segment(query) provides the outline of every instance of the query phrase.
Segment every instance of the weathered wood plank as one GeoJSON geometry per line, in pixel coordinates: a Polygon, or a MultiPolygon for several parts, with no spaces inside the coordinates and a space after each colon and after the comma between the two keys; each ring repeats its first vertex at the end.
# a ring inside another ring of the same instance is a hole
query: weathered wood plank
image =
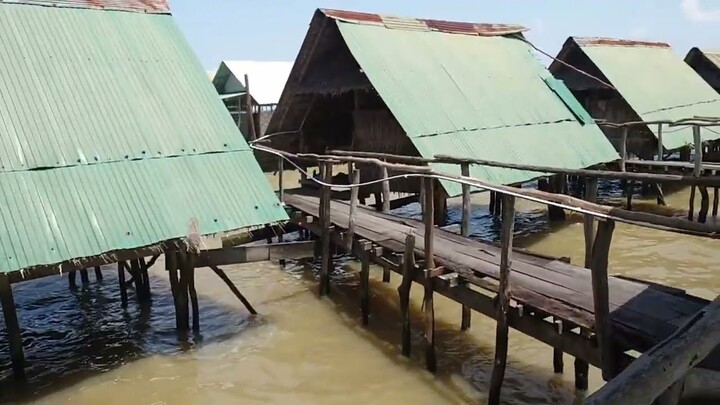
{"type": "Polygon", "coordinates": [[[256,245],[242,246],[220,249],[213,249],[202,251],[197,259],[197,267],[223,266],[235,264],[267,261],[290,260],[295,260],[312,257],[313,255],[313,241],[298,241],[294,242],[285,242],[268,245],[256,245]]]}
{"type": "Polygon", "coordinates": [[[603,378],[607,381],[614,377],[617,369],[616,361],[616,355],[611,338],[612,334],[609,312],[608,271],[609,250],[615,225],[613,221],[607,221],[599,223],[596,237],[594,245],[591,265],[595,320],[595,331],[600,349],[603,366],[602,365],[603,378]]]}

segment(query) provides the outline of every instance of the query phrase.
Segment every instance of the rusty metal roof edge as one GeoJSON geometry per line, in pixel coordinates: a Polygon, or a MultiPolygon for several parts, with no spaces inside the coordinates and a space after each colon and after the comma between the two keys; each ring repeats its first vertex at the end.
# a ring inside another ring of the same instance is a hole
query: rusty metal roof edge
{"type": "Polygon", "coordinates": [[[647,47],[666,48],[670,49],[671,47],[668,43],[657,41],[648,41],[632,40],[604,37],[571,37],[571,40],[581,47],[588,46],[608,46],[631,47],[647,47]]]}
{"type": "MultiPolygon", "coordinates": [[[[511,24],[501,24],[479,23],[415,18],[394,16],[360,12],[331,9],[319,9],[320,12],[327,17],[342,22],[378,26],[386,26],[385,20],[392,20],[398,22],[407,21],[409,25],[420,23],[425,25],[429,31],[433,31],[452,34],[486,36],[503,36],[517,34],[528,31],[528,28],[521,25],[511,24]]],[[[401,29],[399,25],[394,24],[394,28],[401,29]]]]}
{"type": "Polygon", "coordinates": [[[55,8],[85,9],[103,11],[117,11],[137,13],[167,15],[171,14],[168,0],[0,0],[0,6],[5,5],[24,5],[55,8]]]}

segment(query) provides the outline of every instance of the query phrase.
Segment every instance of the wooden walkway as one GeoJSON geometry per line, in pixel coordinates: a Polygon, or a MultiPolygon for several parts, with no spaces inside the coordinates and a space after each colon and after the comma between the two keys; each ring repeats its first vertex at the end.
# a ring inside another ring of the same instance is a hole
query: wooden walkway
{"type": "MultiPolygon", "coordinates": [[[[594,321],[591,273],[588,269],[556,259],[516,249],[513,255],[511,271],[511,296],[513,303],[509,317],[510,326],[550,345],[596,366],[601,366],[598,345],[593,334],[594,321]]],[[[679,289],[618,277],[609,277],[609,288],[612,334],[611,338],[619,351],[646,351],[669,336],[691,317],[708,305],[709,301],[692,296],[679,289]]],[[[437,229],[434,237],[435,261],[457,280],[434,284],[435,291],[488,316],[497,316],[492,297],[498,288],[501,249],[494,245],[462,237],[453,233],[437,229]]],[[[373,262],[400,273],[402,268],[391,259],[404,253],[406,236],[413,232],[417,240],[416,256],[422,258],[424,223],[397,217],[358,206],[355,219],[355,238],[368,241],[382,249],[373,262]]],[[[283,199],[286,204],[301,213],[300,224],[319,236],[321,231],[317,223],[319,201],[318,197],[286,194],[283,199]]],[[[349,222],[349,203],[333,200],[331,204],[331,219],[335,240],[340,242],[349,222]]],[[[705,360],[702,366],[716,370],[720,369],[720,357],[717,350],[705,360]]],[[[633,359],[629,356],[624,356],[624,366],[633,359]]],[[[415,281],[421,281],[422,277],[415,277],[415,281]]]]}

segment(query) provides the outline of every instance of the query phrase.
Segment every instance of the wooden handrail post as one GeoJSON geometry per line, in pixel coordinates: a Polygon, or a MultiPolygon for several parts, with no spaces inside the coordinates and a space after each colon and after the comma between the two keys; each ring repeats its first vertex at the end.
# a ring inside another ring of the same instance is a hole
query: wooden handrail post
{"type": "Polygon", "coordinates": [[[351,253],[352,250],[353,242],[355,231],[355,225],[357,206],[359,202],[359,194],[360,172],[358,169],[354,169],[351,173],[351,186],[352,184],[351,192],[349,210],[348,230],[345,241],[346,245],[346,250],[351,253]]]}
{"type": "MultiPolygon", "coordinates": [[[[322,229],[321,252],[321,264],[320,283],[319,296],[323,296],[329,294],[330,288],[330,274],[331,266],[330,243],[330,229],[332,224],[331,219],[331,198],[332,190],[330,186],[323,185],[321,188],[321,210],[319,213],[322,229]]],[[[322,181],[327,184],[331,184],[332,180],[332,170],[333,172],[332,162],[323,162],[322,181]]]]}
{"type": "Polygon", "coordinates": [[[282,157],[278,157],[278,173],[279,195],[279,199],[281,203],[284,201],[284,158],[282,157]]]}
{"type": "Polygon", "coordinates": [[[628,127],[623,127],[622,131],[622,135],[620,149],[620,168],[621,172],[625,172],[626,170],[627,151],[628,131],[628,127]]]}
{"type": "Polygon", "coordinates": [[[693,173],[695,177],[700,177],[702,173],[703,157],[702,141],[701,134],[701,130],[699,126],[695,125],[693,128],[693,135],[695,152],[694,161],[694,173],[693,173]]]}
{"type": "Polygon", "coordinates": [[[613,220],[600,221],[593,247],[591,266],[595,322],[595,331],[601,356],[602,372],[604,380],[608,381],[613,378],[617,370],[616,361],[616,354],[611,339],[611,325],[609,317],[608,265],[610,247],[615,224],[613,220]]]}
{"type": "Polygon", "coordinates": [[[383,180],[382,183],[382,213],[390,213],[390,186],[388,178],[389,176],[387,167],[383,166],[379,169],[381,169],[381,175],[383,180]]]}
{"type": "Polygon", "coordinates": [[[425,331],[426,349],[426,367],[431,372],[436,372],[436,360],[434,338],[434,330],[435,326],[433,294],[434,288],[431,272],[435,269],[434,252],[434,179],[430,177],[423,178],[425,186],[425,200],[423,216],[425,225],[424,238],[425,270],[424,290],[425,331]]]}
{"type": "Polygon", "coordinates": [[[402,323],[402,333],[401,337],[402,347],[402,354],[408,358],[411,353],[411,329],[409,311],[409,298],[415,270],[415,236],[412,232],[406,236],[405,250],[402,259],[401,266],[403,274],[402,281],[398,289],[400,303],[402,323]]]}
{"type": "MultiPolygon", "coordinates": [[[[466,184],[462,184],[463,206],[461,226],[461,235],[467,238],[470,234],[471,201],[470,186],[466,184]]],[[[461,173],[463,177],[470,177],[470,167],[469,163],[463,163],[461,166],[461,173]]]]}
{"type": "Polygon", "coordinates": [[[510,195],[502,194],[502,219],[500,273],[499,281],[497,307],[496,344],[494,363],[490,385],[490,389],[488,403],[492,405],[500,403],[500,394],[505,372],[507,359],[509,326],[508,321],[508,314],[510,307],[510,276],[512,264],[512,259],[515,209],[515,197],[510,195]]]}

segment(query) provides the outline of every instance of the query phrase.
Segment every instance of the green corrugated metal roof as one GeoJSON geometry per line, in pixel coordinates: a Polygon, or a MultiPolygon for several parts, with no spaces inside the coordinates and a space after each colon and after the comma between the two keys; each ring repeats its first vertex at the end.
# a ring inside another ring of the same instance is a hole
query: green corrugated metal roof
{"type": "MultiPolygon", "coordinates": [[[[641,118],[646,121],[659,120],[675,120],[697,116],[712,117],[720,117],[720,98],[715,90],[709,85],[667,46],[628,45],[599,44],[594,41],[576,39],[582,50],[602,72],[641,118]]],[[[672,150],[693,143],[692,128],[687,127],[666,128],[663,132],[663,143],[666,149],[672,150]]],[[[704,140],[719,139],[720,134],[709,130],[702,130],[704,140]]],[[[657,136],[657,125],[649,127],[657,136]]]]}
{"type": "Polygon", "coordinates": [[[0,4],[0,188],[3,196],[0,200],[0,273],[118,250],[140,247],[186,235],[190,218],[198,218],[202,234],[216,233],[273,222],[286,217],[249,148],[170,15],[10,4],[0,4]]]}
{"type": "MultiPolygon", "coordinates": [[[[500,161],[530,163],[567,168],[581,168],[618,159],[617,153],[601,131],[594,124],[582,126],[575,114],[586,118],[587,114],[562,83],[556,81],[532,54],[529,46],[519,38],[454,34],[427,30],[408,30],[387,28],[383,26],[336,21],[344,40],[366,75],[422,155],[428,157],[441,153],[500,161]]],[[[539,177],[537,173],[473,166],[470,171],[473,176],[504,184],[517,183],[539,177]]],[[[460,194],[460,185],[448,183],[443,185],[450,196],[460,194]]],[[[458,166],[446,166],[443,170],[459,174],[458,166]]]]}

